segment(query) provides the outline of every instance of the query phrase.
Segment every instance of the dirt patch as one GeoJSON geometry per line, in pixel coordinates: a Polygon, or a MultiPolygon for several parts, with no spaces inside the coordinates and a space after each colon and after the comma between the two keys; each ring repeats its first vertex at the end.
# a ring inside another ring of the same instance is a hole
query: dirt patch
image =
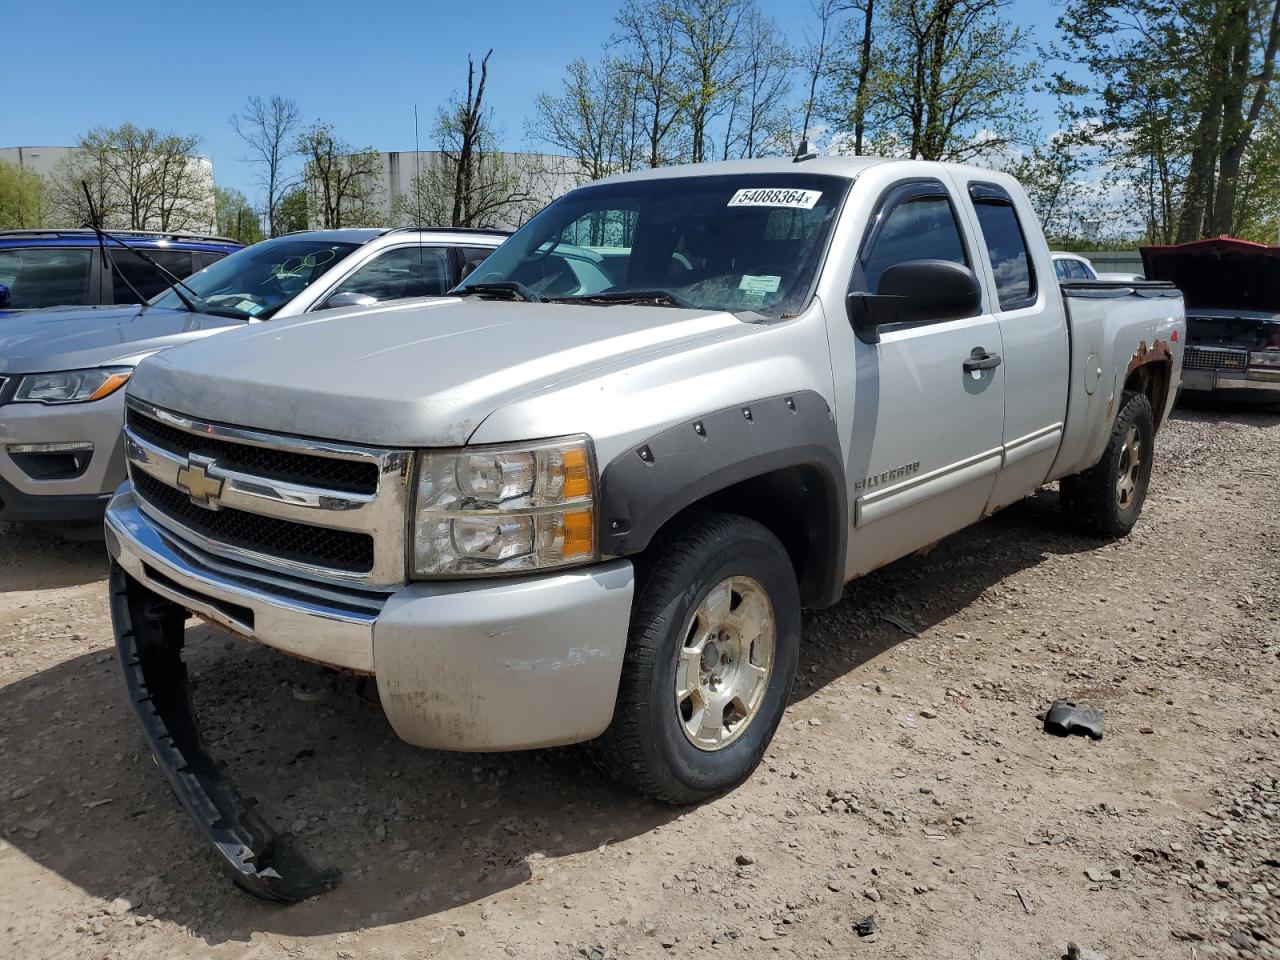
{"type": "Polygon", "coordinates": [[[317,862],[342,866],[344,885],[324,898],[284,909],[256,902],[234,890],[202,847],[143,748],[113,660],[100,544],[60,544],[33,532],[0,528],[0,955],[52,957],[525,957],[858,956],[896,958],[1055,958],[1068,940],[1111,957],[1277,956],[1276,776],[1280,776],[1280,596],[1280,417],[1263,411],[1205,408],[1177,411],[1160,435],[1148,511],[1129,540],[1102,545],[1067,532],[1050,489],[942,543],[926,557],[904,560],[852,584],[839,607],[807,616],[800,678],[793,703],[759,774],[728,797],[685,811],[654,805],[610,785],[571,750],[473,757],[407,748],[347,679],[317,684],[315,668],[194,625],[188,650],[210,747],[317,862]],[[1036,714],[1058,697],[1078,698],[1107,712],[1103,741],[1044,735],[1036,714]]]}

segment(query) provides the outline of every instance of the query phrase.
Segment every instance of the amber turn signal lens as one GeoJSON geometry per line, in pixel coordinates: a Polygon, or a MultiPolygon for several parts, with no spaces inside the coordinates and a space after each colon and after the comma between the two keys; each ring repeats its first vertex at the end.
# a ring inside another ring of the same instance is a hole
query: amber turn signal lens
{"type": "Polygon", "coordinates": [[[561,530],[563,539],[561,555],[564,560],[590,557],[594,551],[594,517],[592,509],[563,514],[561,530]]]}
{"type": "Polygon", "coordinates": [[[562,497],[567,500],[589,496],[591,492],[590,475],[586,452],[583,447],[572,447],[564,451],[562,455],[563,473],[564,479],[562,491],[562,497]]]}
{"type": "Polygon", "coordinates": [[[112,373],[88,398],[89,401],[94,401],[108,396],[113,393],[127,382],[130,377],[130,373],[112,373]]]}

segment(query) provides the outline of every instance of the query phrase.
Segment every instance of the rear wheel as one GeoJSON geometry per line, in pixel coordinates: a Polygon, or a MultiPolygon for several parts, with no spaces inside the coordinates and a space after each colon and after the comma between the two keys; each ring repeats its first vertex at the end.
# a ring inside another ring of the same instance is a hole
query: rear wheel
{"type": "Polygon", "coordinates": [[[1125,393],[1122,408],[1114,424],[1106,450],[1097,464],[1082,473],[1063,478],[1060,484],[1060,498],[1064,513],[1083,533],[1105,538],[1118,538],[1128,534],[1140,515],[1147,491],[1153,463],[1154,443],[1154,420],[1150,403],[1142,393],[1125,393]]]}
{"type": "Polygon", "coordinates": [[[641,578],[633,608],[627,652],[612,726],[590,748],[595,759],[608,775],[650,796],[675,804],[693,803],[716,795],[744,781],[758,764],[782,717],[795,674],[800,632],[800,600],[794,571],[783,545],[763,525],[734,514],[705,514],[651,549],[639,565],[641,578]]]}

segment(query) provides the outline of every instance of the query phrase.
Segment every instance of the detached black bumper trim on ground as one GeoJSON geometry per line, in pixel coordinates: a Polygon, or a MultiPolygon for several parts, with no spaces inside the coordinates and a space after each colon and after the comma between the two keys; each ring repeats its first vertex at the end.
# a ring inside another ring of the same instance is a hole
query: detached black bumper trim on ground
{"type": "Polygon", "coordinates": [[[291,833],[277,833],[258,812],[255,799],[242,797],[220,766],[205,750],[191,699],[186,667],[182,657],[186,611],[142,586],[113,561],[110,576],[110,606],[120,661],[128,694],[156,762],[165,775],[179,801],[205,840],[212,844],[236,884],[250,894],[271,901],[294,903],[336,887],[341,873],[335,868],[316,868],[296,847],[291,833]]]}

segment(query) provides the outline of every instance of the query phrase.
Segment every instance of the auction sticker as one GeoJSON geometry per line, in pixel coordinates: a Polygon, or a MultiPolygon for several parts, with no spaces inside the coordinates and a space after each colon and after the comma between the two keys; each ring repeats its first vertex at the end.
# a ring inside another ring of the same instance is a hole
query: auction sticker
{"type": "Polygon", "coordinates": [[[738,190],[729,200],[727,206],[756,206],[813,209],[822,194],[821,191],[787,188],[768,187],[764,188],[747,188],[738,190]]]}

